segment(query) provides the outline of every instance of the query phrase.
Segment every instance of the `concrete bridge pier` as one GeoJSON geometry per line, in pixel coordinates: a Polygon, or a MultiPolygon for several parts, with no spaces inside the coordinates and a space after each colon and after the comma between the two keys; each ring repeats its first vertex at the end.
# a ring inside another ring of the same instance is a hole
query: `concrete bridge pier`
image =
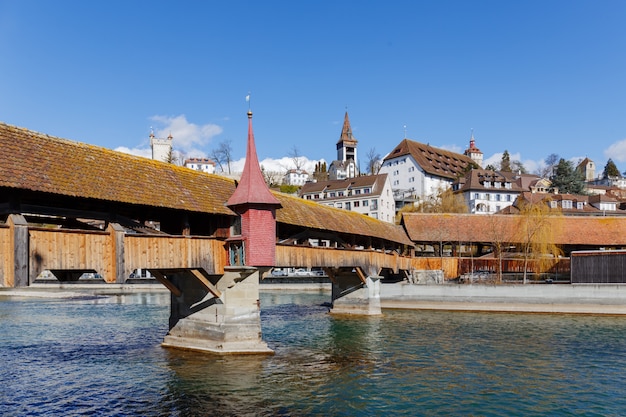
{"type": "Polygon", "coordinates": [[[380,281],[381,277],[377,275],[366,275],[359,266],[355,268],[342,268],[330,271],[326,271],[332,282],[332,303],[331,314],[364,315],[382,315],[380,299],[380,281]]]}
{"type": "Polygon", "coordinates": [[[170,330],[164,339],[162,346],[200,351],[223,355],[232,354],[274,354],[262,340],[260,316],[259,289],[260,274],[264,272],[258,268],[241,266],[243,267],[226,267],[223,276],[209,276],[198,270],[190,270],[166,276],[157,272],[155,276],[172,291],[171,300],[170,330]]]}

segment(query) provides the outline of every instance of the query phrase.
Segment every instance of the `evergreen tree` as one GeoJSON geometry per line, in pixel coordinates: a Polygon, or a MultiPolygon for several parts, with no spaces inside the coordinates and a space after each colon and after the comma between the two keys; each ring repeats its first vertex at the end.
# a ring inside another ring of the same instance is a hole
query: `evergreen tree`
{"type": "Polygon", "coordinates": [[[559,193],[568,194],[583,194],[585,189],[583,176],[581,172],[575,169],[571,161],[567,161],[561,158],[555,168],[554,174],[550,179],[554,188],[558,188],[559,193]]]}
{"type": "Polygon", "coordinates": [[[512,172],[510,157],[508,150],[505,150],[502,156],[500,167],[500,171],[505,172],[512,172]]]}
{"type": "Polygon", "coordinates": [[[617,167],[613,161],[609,158],[606,165],[605,164],[604,170],[602,176],[603,179],[613,178],[617,178],[621,177],[620,173],[617,167]]]}

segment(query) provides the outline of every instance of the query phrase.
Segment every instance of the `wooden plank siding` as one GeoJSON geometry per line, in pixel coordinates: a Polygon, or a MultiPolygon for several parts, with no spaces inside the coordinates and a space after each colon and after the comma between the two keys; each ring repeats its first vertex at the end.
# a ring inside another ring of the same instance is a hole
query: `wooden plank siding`
{"type": "Polygon", "coordinates": [[[224,245],[224,241],[208,237],[164,236],[136,235],[124,235],[124,253],[125,273],[127,277],[135,269],[173,269],[184,268],[203,269],[210,274],[224,274],[224,268],[227,264],[227,252],[224,245]]]}
{"type": "Polygon", "coordinates": [[[43,229],[29,228],[29,236],[30,282],[34,281],[39,274],[45,270],[94,270],[102,275],[107,282],[114,282],[115,278],[110,261],[110,256],[112,252],[111,235],[107,232],[59,229],[43,229]]]}
{"type": "Polygon", "coordinates": [[[11,237],[11,231],[8,226],[2,225],[0,229],[0,286],[9,287],[13,287],[13,281],[11,277],[9,277],[9,269],[12,264],[12,258],[10,255],[10,248],[12,248],[11,237]]]}
{"type": "MultiPolygon", "coordinates": [[[[123,261],[123,277],[127,278],[134,269],[181,269],[186,268],[203,269],[210,274],[223,274],[227,259],[224,241],[209,237],[201,237],[123,234],[122,246],[117,252],[115,247],[118,236],[115,230],[105,231],[92,231],[61,229],[35,228],[30,227],[28,231],[29,265],[29,281],[33,282],[43,270],[93,270],[101,274],[106,282],[116,282],[117,262],[123,261]],[[116,253],[122,253],[122,258],[116,258],[116,253]]],[[[11,237],[12,229],[3,225],[0,229],[0,285],[7,287],[13,286],[10,268],[13,263],[11,255],[13,246],[11,237]]]]}
{"type": "Polygon", "coordinates": [[[443,269],[446,277],[457,277],[458,263],[456,258],[413,258],[399,255],[395,253],[386,253],[374,250],[359,250],[328,248],[295,246],[287,245],[276,245],[276,267],[354,267],[359,266],[366,272],[372,275],[379,273],[381,268],[387,268],[398,274],[400,270],[409,271],[413,269],[443,269]]]}

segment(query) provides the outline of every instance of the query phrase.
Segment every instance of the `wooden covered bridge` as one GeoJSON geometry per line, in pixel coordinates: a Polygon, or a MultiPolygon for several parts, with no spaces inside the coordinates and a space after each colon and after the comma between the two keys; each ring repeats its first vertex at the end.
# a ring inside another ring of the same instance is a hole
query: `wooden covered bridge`
{"type": "MultiPolygon", "coordinates": [[[[322,267],[333,281],[333,310],[347,313],[380,314],[377,285],[382,274],[399,274],[412,269],[411,242],[401,227],[358,214],[321,205],[279,193],[271,193],[272,205],[269,218],[275,224],[269,232],[261,227],[266,221],[254,216],[263,210],[262,204],[246,194],[243,200],[233,202],[232,197],[250,185],[222,177],[59,138],[0,123],[0,144],[4,151],[0,157],[0,285],[7,287],[30,286],[42,271],[49,271],[61,281],[73,281],[86,272],[98,273],[109,283],[124,283],[134,269],[147,269],[172,292],[171,329],[165,344],[227,353],[266,351],[259,337],[260,321],[240,318],[258,315],[258,281],[274,267],[322,267]],[[271,246],[269,261],[253,261],[256,248],[267,246],[271,246]],[[219,336],[211,342],[192,340],[198,331],[219,336]],[[218,330],[197,330],[207,326],[208,316],[219,317],[218,330]]],[[[250,112],[247,161],[255,161],[252,178],[259,174],[250,112]]]]}

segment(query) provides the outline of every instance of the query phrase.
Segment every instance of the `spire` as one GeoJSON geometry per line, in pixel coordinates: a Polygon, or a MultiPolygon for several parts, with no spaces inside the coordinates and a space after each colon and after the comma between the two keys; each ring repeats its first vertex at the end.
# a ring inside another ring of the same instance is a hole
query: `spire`
{"type": "Polygon", "coordinates": [[[252,204],[260,204],[277,207],[281,206],[280,202],[270,191],[265,181],[259,165],[254,139],[252,124],[252,112],[248,109],[248,135],[246,157],[244,168],[240,181],[235,191],[226,204],[230,208],[243,205],[252,204]]]}
{"type": "Polygon", "coordinates": [[[348,115],[348,114],[347,110],[344,117],[344,121],[342,130],[339,141],[337,143],[339,144],[343,142],[352,142],[356,143],[357,141],[354,137],[352,133],[351,127],[348,115]]]}

